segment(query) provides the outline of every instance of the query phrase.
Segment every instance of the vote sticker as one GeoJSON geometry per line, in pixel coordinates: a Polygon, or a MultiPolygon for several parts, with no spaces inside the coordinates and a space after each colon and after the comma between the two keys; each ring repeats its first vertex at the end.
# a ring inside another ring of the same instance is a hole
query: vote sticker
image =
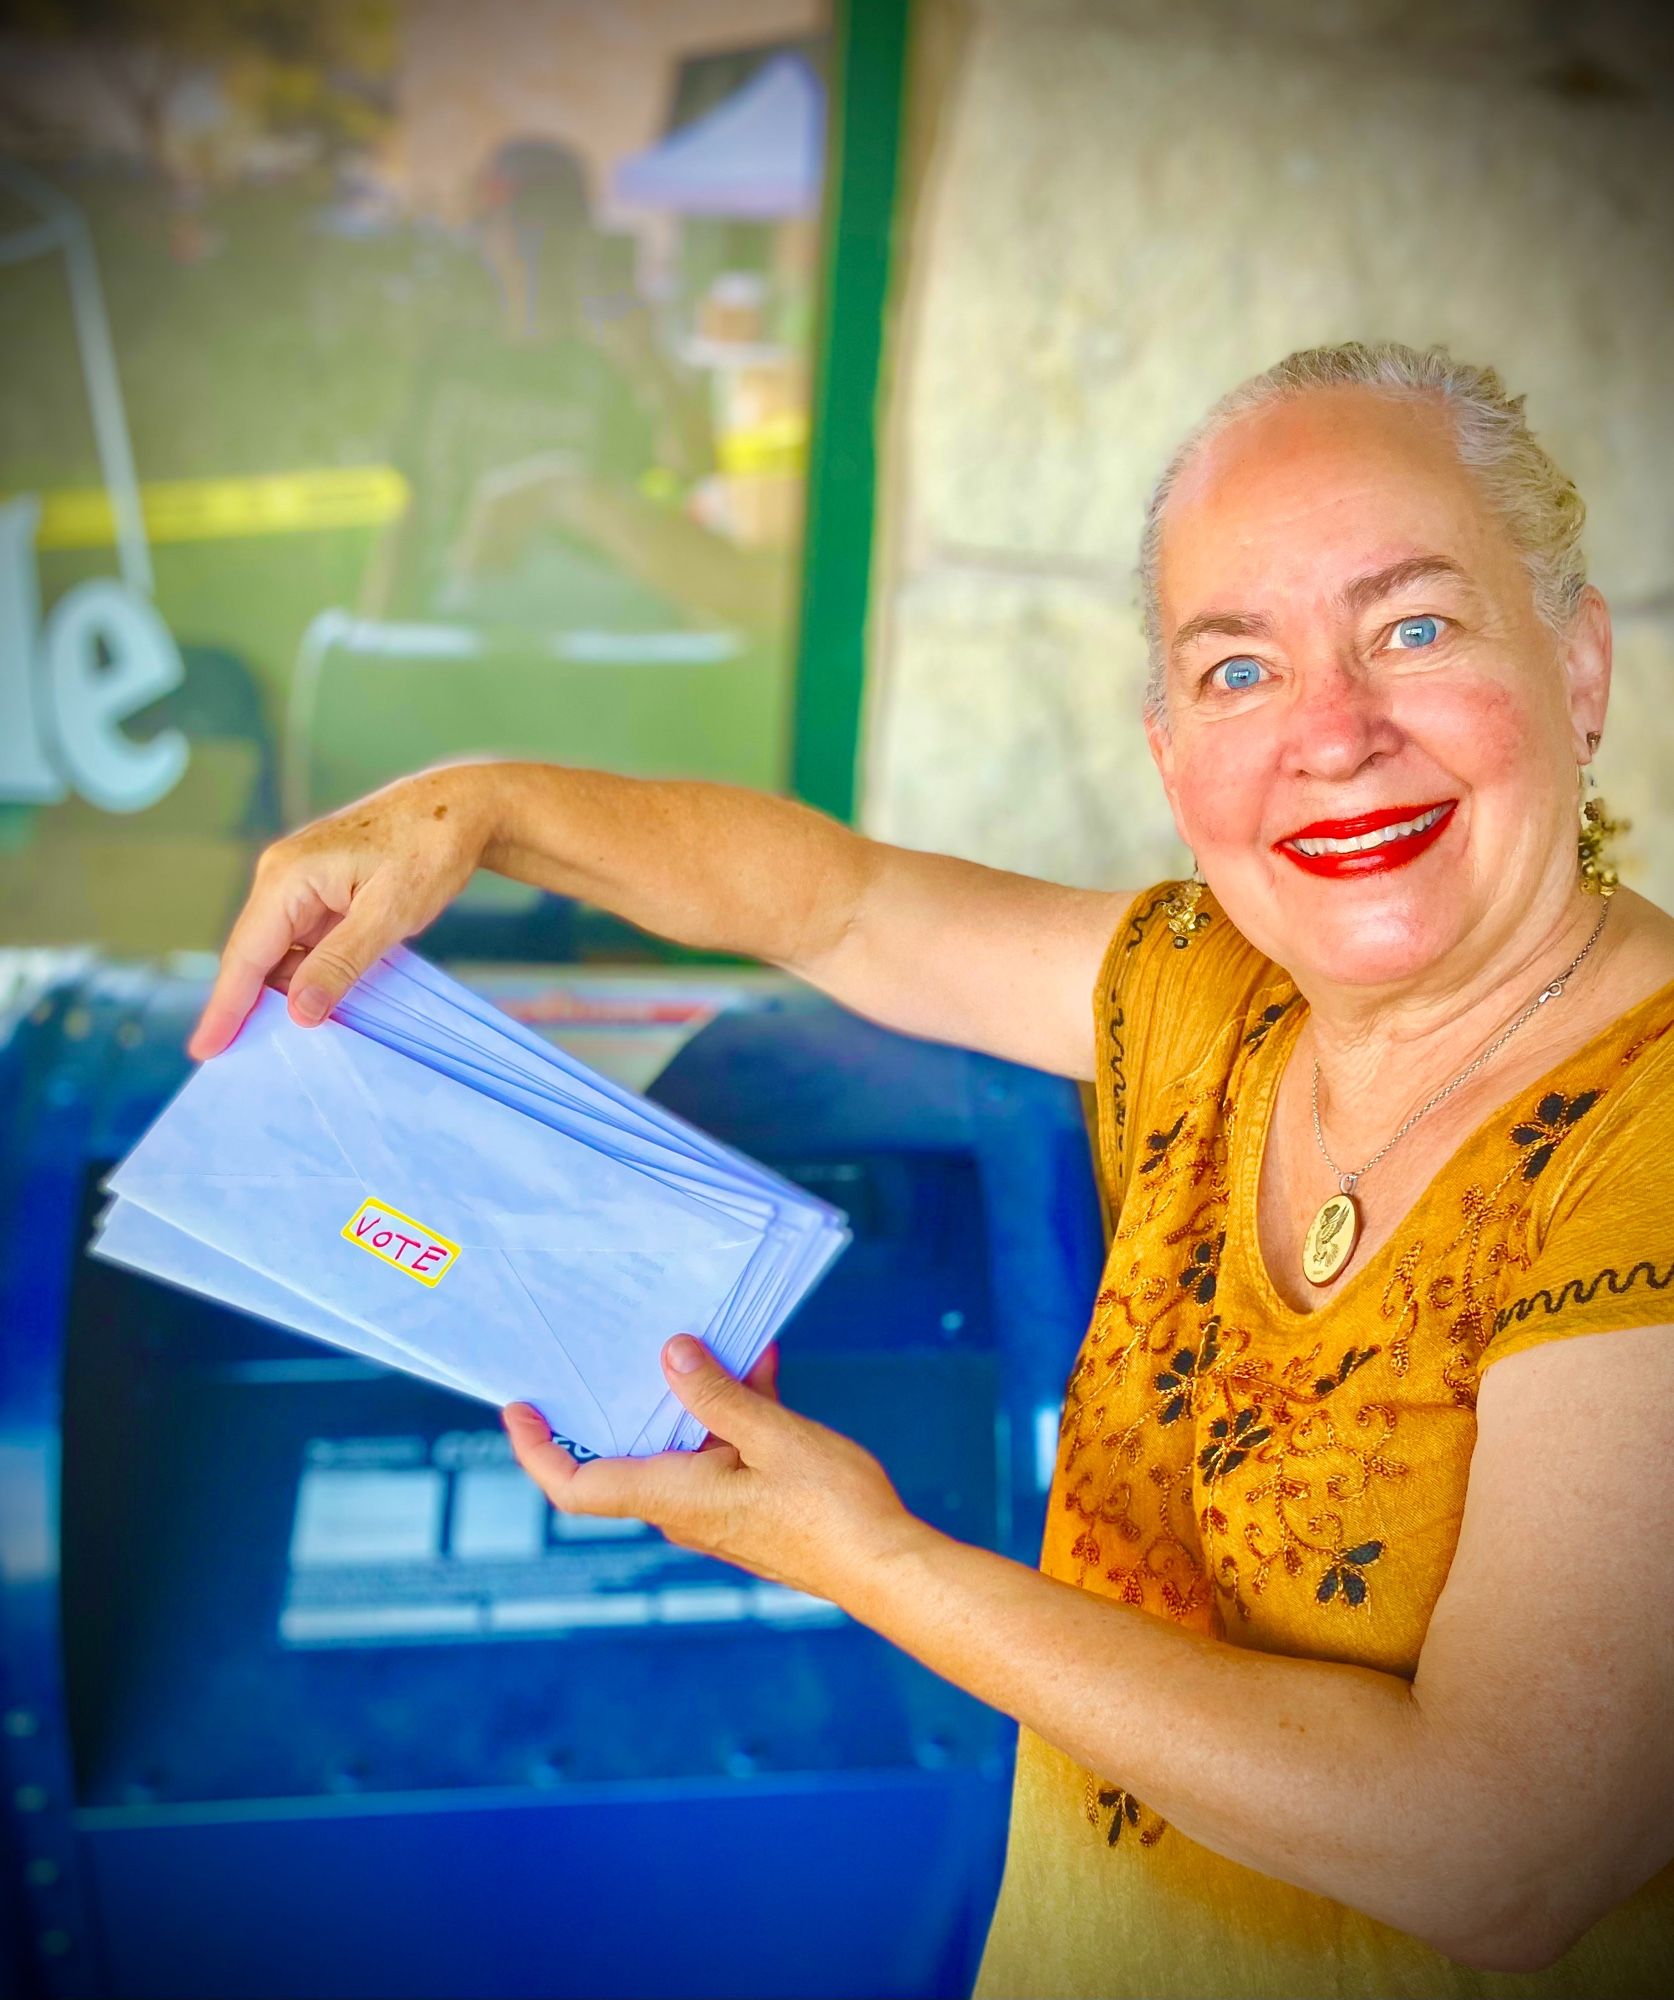
{"type": "Polygon", "coordinates": [[[459,1258],[459,1246],[389,1206],[370,1198],[363,1202],[340,1233],[348,1241],[427,1286],[435,1286],[459,1258]]]}

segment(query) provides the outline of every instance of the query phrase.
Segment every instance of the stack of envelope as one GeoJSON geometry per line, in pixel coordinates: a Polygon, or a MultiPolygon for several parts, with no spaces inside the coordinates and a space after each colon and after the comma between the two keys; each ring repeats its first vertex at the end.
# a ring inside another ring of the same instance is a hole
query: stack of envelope
{"type": "Polygon", "coordinates": [[[294,1026],[282,996],[267,990],[230,1049],[200,1067],[106,1184],[114,1196],[91,1247],[96,1254],[486,1402],[530,1401],[560,1437],[588,1455],[642,1455],[697,1446],[706,1433],[666,1388],[659,1352],[674,1333],[698,1334],[733,1374],[744,1375],[849,1239],[841,1213],[647,1101],[595,1074],[411,952],[400,948],[380,962],[316,1029],[294,1026]]]}

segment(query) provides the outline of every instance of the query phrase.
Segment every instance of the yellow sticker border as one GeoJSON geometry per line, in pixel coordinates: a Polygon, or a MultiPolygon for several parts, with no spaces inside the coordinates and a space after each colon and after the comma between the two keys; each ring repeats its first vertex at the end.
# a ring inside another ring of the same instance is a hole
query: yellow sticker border
{"type": "Polygon", "coordinates": [[[428,1288],[432,1288],[453,1269],[461,1252],[461,1246],[401,1211],[371,1196],[366,1196],[340,1232],[353,1246],[389,1265],[428,1288]],[[381,1218],[406,1223],[428,1242],[440,1245],[449,1251],[448,1261],[433,1276],[416,1271],[355,1233],[355,1225],[370,1209],[376,1210],[381,1218]]]}

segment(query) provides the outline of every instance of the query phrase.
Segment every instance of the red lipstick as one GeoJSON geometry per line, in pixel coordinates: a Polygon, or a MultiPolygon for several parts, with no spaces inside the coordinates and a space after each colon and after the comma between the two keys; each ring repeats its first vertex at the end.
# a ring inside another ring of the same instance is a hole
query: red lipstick
{"type": "Polygon", "coordinates": [[[1452,799],[1424,804],[1395,806],[1339,819],[1315,821],[1274,843],[1272,848],[1308,874],[1327,879],[1343,879],[1385,872],[1408,864],[1436,843],[1450,822],[1458,802],[1452,799]],[[1413,830],[1368,846],[1349,850],[1320,848],[1308,853],[1297,843],[1342,843],[1405,824],[1413,830]]]}

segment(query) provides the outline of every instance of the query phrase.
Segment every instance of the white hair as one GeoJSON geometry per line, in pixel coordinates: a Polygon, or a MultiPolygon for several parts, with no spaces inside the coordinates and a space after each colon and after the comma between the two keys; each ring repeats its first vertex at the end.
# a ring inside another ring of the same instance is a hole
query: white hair
{"type": "Polygon", "coordinates": [[[1586,508],[1574,485],[1533,436],[1524,417],[1524,398],[1510,396],[1496,370],[1457,361],[1440,345],[1418,350],[1395,341],[1353,342],[1298,351],[1236,387],[1217,402],[1176,451],[1149,498],[1140,551],[1140,585],[1150,664],[1145,712],[1158,718],[1164,714],[1165,664],[1158,597],[1158,571],[1164,512],[1176,484],[1198,450],[1243,414],[1317,389],[1356,386],[1416,401],[1438,401],[1450,420],[1459,461],[1477,478],[1489,506],[1502,522],[1528,570],[1538,614],[1556,636],[1568,627],[1587,581],[1581,538],[1586,508]]]}

